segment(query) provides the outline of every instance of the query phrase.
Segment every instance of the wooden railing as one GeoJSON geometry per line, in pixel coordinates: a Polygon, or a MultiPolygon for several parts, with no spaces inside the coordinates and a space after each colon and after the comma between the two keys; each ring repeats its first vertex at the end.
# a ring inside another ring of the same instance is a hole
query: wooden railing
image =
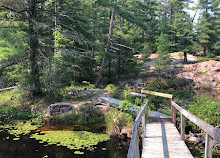
{"type": "MultiPolygon", "coordinates": [[[[131,95],[134,95],[141,96],[143,102],[143,97],[147,97],[145,94],[148,94],[162,97],[169,98],[171,101],[171,120],[174,125],[176,125],[176,110],[180,111],[181,117],[181,133],[180,133],[183,140],[185,139],[185,117],[195,124],[199,127],[206,132],[205,149],[205,158],[212,158],[212,154],[213,142],[214,139],[217,143],[220,143],[220,132],[218,129],[211,125],[205,122],[194,115],[185,110],[174,102],[175,101],[172,101],[173,96],[170,94],[156,92],[143,90],[142,89],[141,93],[146,93],[144,94],[133,93],[132,91],[131,95]]],[[[143,135],[142,133],[143,140],[146,135],[145,113],[148,104],[148,100],[147,100],[144,106],[145,107],[142,107],[141,111],[136,118],[134,123],[132,136],[127,157],[128,158],[139,158],[140,156],[139,141],[138,128],[140,124],[142,117],[142,125],[143,135]]]]}
{"type": "Polygon", "coordinates": [[[132,136],[128,152],[127,157],[128,158],[140,158],[139,139],[138,128],[140,124],[141,120],[142,122],[142,139],[144,139],[146,134],[146,130],[145,115],[145,111],[148,105],[148,99],[143,107],[141,107],[141,110],[135,120],[133,125],[133,129],[132,136]]]}
{"type": "Polygon", "coordinates": [[[218,129],[211,125],[205,122],[194,115],[185,110],[173,101],[172,102],[173,111],[172,115],[175,119],[173,120],[176,120],[176,110],[178,110],[180,112],[181,118],[181,126],[180,124],[181,130],[181,135],[182,139],[185,139],[185,117],[188,118],[188,119],[199,127],[206,132],[205,149],[205,158],[212,158],[212,156],[213,140],[214,140],[219,143],[220,143],[220,131],[218,129]]]}

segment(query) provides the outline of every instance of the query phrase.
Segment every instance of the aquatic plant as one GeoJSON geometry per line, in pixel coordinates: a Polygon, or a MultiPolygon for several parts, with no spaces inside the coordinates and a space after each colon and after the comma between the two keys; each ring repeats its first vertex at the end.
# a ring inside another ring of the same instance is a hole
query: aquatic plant
{"type": "Polygon", "coordinates": [[[73,153],[77,154],[83,154],[83,152],[77,151],[83,149],[84,149],[92,151],[93,150],[97,147],[94,146],[96,145],[100,142],[103,142],[108,140],[111,138],[107,135],[105,134],[86,132],[88,131],[43,131],[45,132],[36,133],[31,135],[30,138],[33,138],[39,141],[39,143],[47,143],[48,145],[52,145],[54,144],[58,146],[64,146],[72,150],[78,150],[73,153]]]}
{"type": "Polygon", "coordinates": [[[5,129],[8,133],[16,136],[23,134],[24,135],[28,134],[32,131],[37,129],[42,126],[42,124],[32,125],[31,126],[31,121],[29,121],[25,123],[24,122],[20,122],[15,124],[9,124],[1,125],[0,128],[1,128],[5,129]]]}
{"type": "Polygon", "coordinates": [[[81,154],[79,155],[84,154],[84,152],[76,151],[75,150],[74,154],[81,154]]]}
{"type": "Polygon", "coordinates": [[[20,140],[20,138],[13,138],[14,141],[20,140]]]}

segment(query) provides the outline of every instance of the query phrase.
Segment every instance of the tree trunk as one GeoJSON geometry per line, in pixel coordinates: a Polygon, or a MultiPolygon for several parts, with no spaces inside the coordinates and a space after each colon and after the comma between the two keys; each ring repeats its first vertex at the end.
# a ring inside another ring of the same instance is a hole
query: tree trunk
{"type": "Polygon", "coordinates": [[[187,54],[188,53],[184,52],[184,64],[187,64],[188,63],[187,58],[187,54]]]}
{"type": "Polygon", "coordinates": [[[116,76],[117,82],[120,80],[120,76],[121,62],[121,54],[119,50],[118,52],[118,61],[117,74],[116,76]]]}
{"type": "Polygon", "coordinates": [[[203,56],[206,56],[207,52],[207,46],[204,46],[204,49],[203,56]]]}
{"type": "Polygon", "coordinates": [[[30,58],[30,69],[31,81],[30,85],[31,85],[30,97],[34,99],[37,96],[41,93],[40,88],[40,81],[39,77],[40,77],[39,73],[38,56],[38,38],[35,32],[34,27],[34,22],[37,14],[36,13],[36,1],[34,0],[30,0],[28,1],[29,5],[29,14],[28,18],[29,22],[29,40],[30,58]]]}
{"type": "MultiPolygon", "coordinates": [[[[106,51],[109,52],[111,45],[112,36],[113,32],[114,22],[115,16],[115,12],[113,8],[110,22],[109,31],[109,33],[107,43],[106,51]]],[[[101,67],[98,77],[96,81],[95,86],[98,86],[99,85],[102,78],[103,72],[105,68],[106,62],[106,53],[104,53],[104,57],[103,58],[101,67]]],[[[117,0],[115,0],[116,3],[117,0]]]]}
{"type": "Polygon", "coordinates": [[[173,22],[173,4],[174,3],[170,2],[170,17],[171,25],[173,22]]]}

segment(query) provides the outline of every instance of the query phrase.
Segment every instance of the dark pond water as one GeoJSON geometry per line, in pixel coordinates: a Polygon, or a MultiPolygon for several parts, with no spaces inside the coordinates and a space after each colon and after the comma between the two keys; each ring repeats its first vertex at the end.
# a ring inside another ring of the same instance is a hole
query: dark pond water
{"type": "MultiPolygon", "coordinates": [[[[34,139],[30,139],[29,136],[30,135],[20,136],[20,140],[16,141],[12,139],[16,137],[5,132],[4,131],[0,133],[0,158],[41,158],[45,157],[52,158],[125,158],[127,155],[129,140],[124,140],[126,141],[116,138],[111,138],[111,140],[104,142],[100,143],[95,147],[97,147],[94,151],[80,150],[84,152],[84,154],[83,155],[79,155],[73,154],[75,150],[71,150],[65,147],[53,145],[47,146],[43,146],[47,143],[41,144],[37,141],[34,139]],[[104,151],[103,148],[107,148],[104,151]]],[[[44,127],[47,128],[49,127],[44,127]]]]}

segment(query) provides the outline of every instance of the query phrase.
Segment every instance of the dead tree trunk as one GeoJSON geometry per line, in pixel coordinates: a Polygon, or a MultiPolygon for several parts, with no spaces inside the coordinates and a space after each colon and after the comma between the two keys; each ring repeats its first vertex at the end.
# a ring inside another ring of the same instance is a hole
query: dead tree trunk
{"type": "MultiPolygon", "coordinates": [[[[115,10],[113,9],[112,11],[110,23],[109,29],[109,33],[107,43],[106,51],[109,52],[110,50],[112,37],[114,24],[115,14],[115,10]]],[[[99,85],[102,78],[103,72],[105,68],[106,62],[106,53],[104,53],[104,56],[102,62],[101,69],[100,69],[98,77],[96,81],[95,86],[98,86],[99,85]]],[[[117,0],[115,0],[116,3],[117,0]]]]}

